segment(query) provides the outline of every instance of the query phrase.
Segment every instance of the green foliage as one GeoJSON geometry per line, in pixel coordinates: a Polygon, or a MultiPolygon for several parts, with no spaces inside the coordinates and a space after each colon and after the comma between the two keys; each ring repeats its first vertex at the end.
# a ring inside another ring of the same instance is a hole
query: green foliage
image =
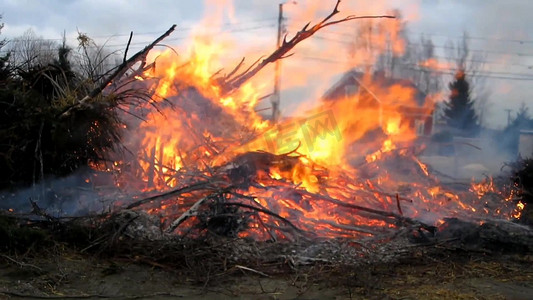
{"type": "Polygon", "coordinates": [[[479,131],[479,127],[476,113],[474,109],[474,103],[470,97],[470,87],[465,75],[464,71],[461,70],[456,73],[455,80],[449,84],[450,94],[449,100],[445,103],[446,107],[444,113],[448,126],[455,130],[458,135],[469,136],[475,136],[479,131]]]}

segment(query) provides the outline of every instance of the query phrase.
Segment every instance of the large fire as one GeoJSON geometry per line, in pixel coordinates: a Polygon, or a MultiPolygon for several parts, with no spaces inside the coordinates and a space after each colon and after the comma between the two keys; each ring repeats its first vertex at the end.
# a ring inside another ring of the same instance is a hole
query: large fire
{"type": "MultiPolygon", "coordinates": [[[[275,125],[257,112],[257,106],[270,87],[265,79],[248,81],[229,94],[224,91],[218,78],[220,60],[228,47],[212,38],[197,36],[192,39],[189,53],[177,55],[172,49],[154,54],[155,67],[136,77],[136,83],[150,90],[153,102],[128,110],[145,120],[132,127],[133,135],[127,147],[134,152],[133,162],[120,161],[122,174],[116,182],[129,191],[160,192],[187,186],[199,181],[221,180],[220,189],[231,188],[231,192],[221,193],[222,202],[244,210],[254,207],[247,218],[245,228],[237,234],[242,237],[250,236],[259,239],[291,237],[287,228],[294,226],[299,230],[326,237],[356,237],[374,234],[395,226],[388,218],[392,216],[403,216],[437,226],[445,217],[492,218],[517,218],[523,206],[512,201],[514,196],[495,190],[491,181],[472,184],[470,190],[450,191],[428,172],[428,167],[416,157],[422,146],[415,144],[417,134],[406,113],[405,107],[416,107],[430,115],[434,103],[428,101],[420,107],[417,102],[415,88],[401,83],[383,87],[367,71],[358,81],[367,91],[320,101],[320,105],[309,109],[303,104],[298,117],[284,117],[275,125]],[[365,209],[391,213],[377,218],[365,209]]],[[[160,215],[167,223],[185,213],[195,202],[210,195],[192,191],[154,205],[149,212],[160,215]]],[[[182,234],[194,227],[195,218],[190,218],[176,230],[182,234]]],[[[232,216],[237,212],[226,208],[225,213],[232,216]]]]}

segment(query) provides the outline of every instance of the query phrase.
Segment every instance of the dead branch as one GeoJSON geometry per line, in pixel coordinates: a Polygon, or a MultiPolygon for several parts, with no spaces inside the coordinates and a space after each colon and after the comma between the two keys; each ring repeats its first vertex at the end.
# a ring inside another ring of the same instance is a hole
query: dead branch
{"type": "Polygon", "coordinates": [[[131,31],[130,34],[127,45],[126,46],[126,47],[123,58],[123,63],[126,63],[127,54],[129,49],[129,45],[130,46],[133,35],[133,31],[131,31]]]}
{"type": "Polygon", "coordinates": [[[250,205],[242,203],[236,202],[227,202],[223,205],[228,205],[237,206],[250,209],[262,213],[272,216],[282,221],[298,232],[303,234],[305,232],[304,231],[296,226],[291,222],[285,218],[269,210],[250,205]]]}
{"type": "Polygon", "coordinates": [[[176,197],[184,193],[188,193],[193,191],[197,191],[202,189],[211,187],[215,183],[212,179],[207,181],[202,181],[183,187],[176,189],[157,195],[141,199],[141,200],[131,203],[122,209],[131,209],[143,205],[152,201],[158,200],[165,199],[172,196],[176,197]]]}
{"type": "Polygon", "coordinates": [[[12,262],[19,266],[19,267],[24,268],[29,267],[27,268],[32,268],[38,271],[39,272],[43,272],[43,270],[39,267],[35,266],[35,265],[18,261],[14,259],[9,256],[2,254],[0,254],[0,257],[2,257],[7,260],[12,262]]]}
{"type": "Polygon", "coordinates": [[[140,51],[135,54],[116,68],[114,72],[108,76],[106,80],[103,81],[94,89],[87,95],[76,103],[68,107],[62,112],[59,115],[59,117],[64,117],[69,115],[72,110],[79,107],[85,105],[89,101],[98,95],[111,83],[120,77],[137,62],[141,60],[145,61],[148,54],[150,50],[161,41],[172,33],[175,29],[176,25],[172,25],[164,34],[159,37],[153,42],[140,51]]]}
{"type": "Polygon", "coordinates": [[[190,217],[192,216],[196,216],[199,208],[205,201],[216,196],[220,195],[220,192],[216,192],[218,193],[214,193],[202,198],[195,203],[184,213],[177,219],[173,221],[169,227],[166,231],[167,233],[171,233],[181,224],[190,217]]]}
{"type": "Polygon", "coordinates": [[[326,196],[312,193],[305,191],[299,190],[299,192],[303,194],[308,194],[316,199],[325,201],[336,204],[336,205],[369,213],[390,218],[391,218],[397,223],[404,225],[412,225],[420,227],[425,229],[429,231],[434,231],[436,227],[421,222],[408,217],[403,216],[395,213],[379,210],[345,202],[343,201],[326,196]]]}
{"type": "Polygon", "coordinates": [[[393,16],[388,15],[370,16],[353,16],[355,15],[348,16],[342,19],[330,21],[330,19],[339,13],[338,7],[339,7],[341,0],[338,0],[332,12],[320,22],[309,28],[310,23],[307,24],[293,37],[287,42],[287,36],[286,34],[283,40],[282,45],[278,48],[266,58],[264,59],[252,69],[246,71],[232,78],[229,76],[222,78],[222,89],[225,94],[229,93],[238,88],[244,83],[254,76],[269,63],[272,63],[287,56],[287,53],[291,51],[297,44],[315,34],[318,30],[336,24],[352,20],[361,19],[386,18],[396,18],[393,16]]]}
{"type": "Polygon", "coordinates": [[[41,217],[43,217],[53,224],[59,224],[59,223],[58,219],[50,215],[40,208],[37,203],[30,198],[29,200],[31,205],[32,205],[32,211],[31,213],[41,217]]]}
{"type": "Polygon", "coordinates": [[[403,216],[403,214],[400,202],[399,194],[397,192],[396,196],[396,200],[397,206],[399,213],[399,214],[403,216]]]}
{"type": "Polygon", "coordinates": [[[321,220],[320,223],[323,223],[337,228],[346,230],[350,231],[354,231],[357,232],[374,236],[378,234],[374,229],[374,231],[360,227],[356,226],[340,224],[341,223],[336,223],[332,221],[328,220],[321,220]]]}
{"type": "Polygon", "coordinates": [[[244,266],[239,265],[235,265],[234,267],[239,269],[248,271],[261,275],[265,277],[272,277],[267,274],[257,270],[244,266]]]}
{"type": "Polygon", "coordinates": [[[225,77],[229,78],[235,74],[241,67],[243,64],[245,60],[245,57],[242,58],[242,59],[237,65],[230,73],[225,76],[225,77]]]}
{"type": "MultiPolygon", "coordinates": [[[[235,76],[235,78],[239,78],[244,75],[250,72],[251,69],[255,67],[259,64],[261,60],[264,56],[261,56],[244,71],[238,75],[235,76]]],[[[225,79],[230,78],[239,70],[242,63],[240,63],[237,67],[224,78],[223,78],[222,82],[226,81],[225,80],[225,79]]],[[[241,62],[244,62],[244,58],[243,61],[241,62]]]]}

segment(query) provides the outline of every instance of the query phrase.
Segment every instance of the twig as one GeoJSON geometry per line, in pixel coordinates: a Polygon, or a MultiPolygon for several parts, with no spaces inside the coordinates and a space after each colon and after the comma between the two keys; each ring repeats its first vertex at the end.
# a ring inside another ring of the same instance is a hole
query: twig
{"type": "Polygon", "coordinates": [[[237,206],[254,210],[274,217],[284,222],[292,228],[298,232],[302,234],[306,232],[296,226],[290,221],[283,217],[269,210],[250,205],[242,203],[234,202],[226,202],[222,204],[226,205],[237,206]]]}
{"type": "Polygon", "coordinates": [[[171,233],[182,223],[190,217],[196,215],[200,206],[207,200],[213,197],[220,195],[223,192],[219,191],[215,193],[214,193],[202,198],[196,202],[184,213],[177,219],[173,221],[167,230],[166,229],[167,233],[171,233]]]}
{"type": "Polygon", "coordinates": [[[275,232],[271,231],[271,229],[266,226],[266,225],[259,215],[256,215],[256,218],[261,225],[269,235],[274,243],[275,242],[277,241],[277,235],[276,237],[275,232]]]}
{"type": "Polygon", "coordinates": [[[239,265],[235,265],[234,267],[240,269],[253,272],[254,273],[270,278],[270,277],[272,277],[267,274],[251,268],[239,265]]]}
{"type": "Polygon", "coordinates": [[[191,185],[176,189],[157,195],[146,198],[143,199],[130,204],[123,209],[131,209],[153,201],[172,196],[178,196],[184,193],[200,190],[209,186],[215,182],[210,180],[208,181],[201,181],[191,185]]]}
{"type": "Polygon", "coordinates": [[[127,63],[126,62],[126,59],[129,48],[133,35],[133,31],[130,32],[129,40],[128,40],[124,54],[123,60],[123,64],[127,63]]]}
{"type": "Polygon", "coordinates": [[[98,245],[103,243],[110,235],[111,234],[106,234],[104,235],[103,235],[91,242],[91,244],[84,248],[80,250],[80,253],[83,253],[92,248],[98,245]]]}
{"type": "Polygon", "coordinates": [[[403,216],[402,208],[401,208],[399,195],[400,194],[396,193],[396,197],[397,209],[398,207],[399,214],[403,216]]]}
{"type": "Polygon", "coordinates": [[[117,241],[120,236],[123,232],[124,233],[128,226],[134,222],[135,220],[139,218],[139,216],[138,215],[129,219],[120,226],[111,237],[111,241],[117,241]]]}
{"type": "Polygon", "coordinates": [[[343,207],[362,211],[382,216],[393,218],[397,222],[401,224],[408,225],[413,225],[418,226],[425,229],[429,231],[434,231],[435,227],[426,224],[408,217],[405,217],[392,212],[389,212],[366,207],[349,203],[323,195],[315,194],[307,192],[308,191],[299,190],[300,193],[305,193],[317,199],[333,203],[343,207]]]}
{"type": "Polygon", "coordinates": [[[46,218],[49,222],[58,223],[58,219],[48,214],[38,206],[38,204],[30,198],[29,200],[32,206],[32,212],[30,213],[46,218]]]}
{"type": "Polygon", "coordinates": [[[242,58],[242,59],[237,65],[230,73],[225,76],[228,78],[229,78],[235,74],[241,67],[243,64],[245,60],[245,57],[242,58]]]}
{"type": "Polygon", "coordinates": [[[347,225],[343,224],[335,223],[333,221],[327,220],[320,220],[320,223],[329,224],[327,225],[341,229],[358,232],[361,233],[368,234],[373,236],[377,235],[377,232],[368,230],[366,229],[351,225],[347,225]]]}
{"type": "Polygon", "coordinates": [[[6,255],[2,254],[0,254],[0,256],[18,265],[23,268],[25,267],[29,267],[37,270],[40,272],[44,271],[40,268],[32,264],[30,264],[18,261],[6,255]]]}

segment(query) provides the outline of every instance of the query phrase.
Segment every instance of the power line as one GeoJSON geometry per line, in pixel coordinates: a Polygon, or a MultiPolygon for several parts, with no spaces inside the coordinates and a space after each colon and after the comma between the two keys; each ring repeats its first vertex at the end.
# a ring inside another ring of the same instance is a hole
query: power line
{"type": "MultiPolygon", "coordinates": [[[[353,40],[357,33],[338,32],[330,31],[332,32],[322,33],[322,37],[315,36],[315,38],[333,41],[336,42],[349,44],[354,42],[349,40],[341,39],[337,39],[329,37],[324,37],[324,35],[342,37],[346,38],[347,37],[353,40]]],[[[500,54],[513,55],[521,57],[533,57],[533,53],[516,52],[512,52],[493,50],[469,49],[471,52],[500,54]]],[[[523,44],[533,44],[533,40],[502,39],[485,37],[468,37],[467,35],[466,39],[479,40],[492,40],[512,42],[520,42],[523,44]]],[[[454,49],[454,47],[445,45],[441,46],[435,45],[434,48],[449,49],[454,49]]],[[[456,36],[452,36],[437,34],[426,34],[424,35],[433,36],[446,36],[450,38],[459,38],[456,36]]],[[[416,45],[417,43],[408,42],[408,44],[416,45]]],[[[297,28],[293,24],[293,29],[297,28]]]]}
{"type": "MultiPolygon", "coordinates": [[[[510,72],[480,72],[475,76],[515,80],[533,80],[533,74],[529,74],[510,72]]],[[[205,35],[212,36],[226,32],[242,32],[255,30],[275,26],[274,24],[244,28],[238,28],[226,30],[221,30],[205,35]]],[[[336,39],[328,37],[326,33],[321,35],[314,36],[314,38],[341,43],[346,44],[352,44],[353,42],[345,40],[336,39]]],[[[469,49],[469,51],[476,52],[488,52],[504,54],[510,54],[522,56],[533,56],[533,54],[525,53],[512,53],[506,52],[485,50],[469,49]]],[[[349,63],[341,61],[328,59],[321,57],[306,56],[302,58],[331,63],[349,63]]],[[[254,23],[258,23],[275,20],[272,18],[250,22],[232,23],[226,23],[225,25],[231,26],[254,23]]],[[[440,73],[453,75],[455,70],[449,69],[428,69],[431,71],[440,73]]],[[[470,59],[471,62],[477,62],[508,65],[504,63],[491,61],[477,60],[470,59]]],[[[145,45],[151,41],[142,41],[140,42],[135,42],[130,44],[134,49],[136,45],[145,45]]],[[[186,36],[167,39],[165,41],[176,41],[185,39],[186,36]]],[[[115,45],[103,45],[103,47],[124,47],[124,44],[117,44],[115,45]]],[[[40,51],[54,53],[58,50],[52,49],[44,49],[40,51]]],[[[337,33],[336,35],[353,37],[353,34],[341,33],[337,33]]],[[[436,48],[445,48],[454,49],[450,46],[446,46],[432,45],[436,48]]],[[[109,36],[99,36],[102,37],[124,36],[127,34],[116,34],[109,36]]],[[[151,34],[154,32],[147,32],[143,33],[139,33],[139,35],[144,35],[151,34]]],[[[448,57],[439,57],[435,56],[434,58],[447,59],[452,59],[448,57]]],[[[191,30],[193,27],[181,28],[184,30],[191,30]]],[[[40,40],[62,40],[60,39],[37,39],[40,40]]],[[[414,64],[409,64],[414,67],[420,67],[420,65],[414,64]]],[[[422,45],[415,43],[410,43],[410,45],[422,45]]],[[[7,53],[10,51],[0,51],[1,52],[7,53]]]]}
{"type": "MultiPolygon", "coordinates": [[[[492,72],[482,73],[477,73],[475,74],[466,72],[466,74],[473,77],[477,77],[493,79],[500,79],[516,81],[533,81],[533,77],[529,77],[529,78],[525,77],[503,76],[496,75],[492,75],[491,76],[492,72]]],[[[451,70],[447,71],[446,70],[440,71],[442,70],[436,70],[433,72],[446,75],[456,75],[455,70],[451,70]]],[[[413,68],[413,70],[417,70],[419,69],[413,68]]],[[[515,75],[519,75],[521,74],[517,74],[515,75]]]]}
{"type": "Polygon", "coordinates": [[[491,41],[506,42],[524,44],[533,44],[533,40],[521,39],[516,39],[496,38],[492,37],[472,36],[454,36],[437,33],[432,33],[418,32],[418,34],[430,36],[439,36],[446,37],[454,39],[464,39],[462,38],[469,40],[482,40],[491,41]]]}
{"type": "MultiPolygon", "coordinates": [[[[529,74],[506,72],[493,72],[486,71],[477,73],[466,72],[467,75],[477,77],[496,79],[501,79],[523,81],[533,81],[533,74],[529,74]]],[[[439,68],[431,69],[421,69],[419,65],[413,64],[403,64],[409,67],[409,69],[417,71],[429,71],[440,74],[449,75],[455,75],[456,70],[452,69],[439,68]]],[[[305,56],[298,57],[302,59],[318,61],[326,63],[339,64],[350,64],[350,61],[344,61],[329,59],[321,57],[311,56],[305,55],[305,56]]],[[[358,66],[372,66],[371,64],[363,65],[358,66]]]]}
{"type": "MultiPolygon", "coordinates": [[[[353,39],[356,33],[336,32],[328,32],[315,35],[313,38],[331,41],[348,45],[353,43],[352,41],[343,39],[336,39],[327,36],[335,36],[348,37],[353,39]]],[[[472,52],[488,54],[501,54],[522,57],[533,57],[533,53],[500,51],[496,50],[478,49],[468,49],[472,52]]],[[[265,19],[250,21],[235,23],[230,23],[230,22],[222,24],[221,26],[227,26],[231,27],[246,24],[254,24],[268,22],[272,22],[276,20],[276,18],[265,18],[265,19]]],[[[467,37],[467,39],[490,40],[513,42],[520,42],[529,44],[533,44],[533,40],[504,39],[475,36],[477,37],[467,37]]],[[[129,36],[129,33],[116,33],[118,34],[106,35],[98,35],[94,36],[88,35],[94,38],[105,38],[109,39],[114,37],[129,36]]],[[[429,36],[443,36],[453,38],[457,38],[457,36],[453,36],[436,33],[419,33],[429,36]]],[[[134,33],[137,35],[151,35],[161,33],[158,31],[153,31],[151,32],[144,32],[134,33]]],[[[454,47],[443,45],[434,45],[435,48],[440,49],[454,49],[454,47]]],[[[143,41],[141,42],[136,42],[130,44],[132,45],[145,45],[151,41],[143,41]]],[[[38,40],[49,41],[61,41],[63,38],[52,39],[44,38],[38,40]]],[[[194,27],[183,27],[179,30],[186,31],[194,30],[194,27]]],[[[108,47],[123,47],[123,44],[116,44],[114,45],[104,45],[108,47]]],[[[185,37],[179,37],[177,38],[172,38],[166,40],[171,41],[181,40],[185,37]]],[[[409,42],[410,45],[420,45],[419,43],[415,43],[409,42]]],[[[221,28],[219,27],[211,26],[210,28],[221,28]]],[[[292,28],[296,28],[296,25],[291,25],[292,28]]],[[[269,25],[273,27],[275,25],[269,25]]],[[[297,30],[300,30],[299,26],[297,30]]],[[[339,24],[345,26],[347,25],[339,24]]]]}
{"type": "MultiPolygon", "coordinates": [[[[274,22],[278,19],[274,18],[267,18],[263,19],[243,22],[233,23],[229,22],[221,24],[221,26],[204,26],[201,28],[210,28],[214,29],[229,28],[237,26],[252,24],[257,24],[269,22],[274,22]]],[[[121,33],[101,35],[93,35],[79,31],[82,33],[92,38],[98,38],[111,39],[109,38],[128,36],[131,34],[129,33],[121,33]]],[[[154,35],[161,34],[162,31],[154,31],[150,32],[134,32],[134,35],[154,35]]],[[[37,38],[34,40],[51,41],[62,41],[64,38],[37,38]]],[[[179,27],[177,32],[188,31],[195,29],[195,27],[179,27]]],[[[19,38],[16,37],[12,39],[19,38]]]]}
{"type": "MultiPolygon", "coordinates": [[[[485,53],[502,54],[523,57],[533,57],[533,53],[514,52],[491,50],[471,49],[467,49],[471,52],[475,52],[485,54],[485,53]]],[[[347,45],[353,45],[354,41],[347,40],[343,40],[327,37],[327,34],[323,34],[319,35],[315,35],[314,38],[317,39],[335,42],[347,45]]],[[[437,45],[433,44],[433,48],[444,49],[456,49],[456,47],[443,45],[437,45]]],[[[420,46],[422,44],[418,43],[408,42],[408,45],[420,46]]]]}
{"type": "MultiPolygon", "coordinates": [[[[467,49],[471,52],[486,53],[500,54],[517,56],[522,57],[533,57],[533,53],[513,52],[504,51],[492,50],[471,49],[470,49],[471,48],[467,49]]],[[[450,46],[446,46],[434,45],[435,48],[444,49],[457,49],[454,47],[450,46]]],[[[413,43],[411,44],[415,45],[419,45],[421,44],[413,43]]]]}
{"type": "MultiPolygon", "coordinates": [[[[471,35],[463,36],[451,35],[447,34],[415,31],[414,32],[408,29],[405,31],[409,34],[413,34],[428,36],[437,36],[446,37],[450,39],[456,39],[477,40],[493,41],[510,43],[529,44],[533,44],[533,40],[529,39],[520,39],[500,38],[496,37],[476,36],[469,36],[471,35]]],[[[353,36],[354,33],[340,32],[331,32],[331,33],[342,36],[353,36]]],[[[358,28],[347,24],[338,24],[337,27],[351,28],[353,29],[358,28]]],[[[291,27],[296,29],[297,25],[291,23],[291,27]]],[[[387,19],[386,21],[392,21],[387,19]]],[[[297,28],[298,31],[301,28],[297,28]]]]}
{"type": "MultiPolygon", "coordinates": [[[[238,28],[226,30],[222,30],[202,35],[205,36],[210,36],[210,37],[219,35],[226,32],[241,32],[254,31],[260,29],[267,28],[271,28],[275,27],[275,24],[264,25],[244,28],[238,28]]],[[[112,48],[119,47],[121,48],[125,47],[125,44],[104,44],[100,46],[98,45],[89,45],[88,48],[101,48],[99,47],[108,48],[112,48]]],[[[149,44],[153,40],[148,40],[146,41],[142,41],[130,43],[130,49],[135,48],[135,46],[143,46],[149,44]]],[[[180,37],[168,38],[163,41],[169,42],[183,40],[189,36],[178,36],[180,37]]],[[[24,52],[24,50],[0,50],[0,53],[19,52],[24,52]]],[[[41,52],[57,52],[57,49],[42,49],[41,52]]],[[[36,39],[36,41],[43,41],[43,39],[36,39]]]]}

